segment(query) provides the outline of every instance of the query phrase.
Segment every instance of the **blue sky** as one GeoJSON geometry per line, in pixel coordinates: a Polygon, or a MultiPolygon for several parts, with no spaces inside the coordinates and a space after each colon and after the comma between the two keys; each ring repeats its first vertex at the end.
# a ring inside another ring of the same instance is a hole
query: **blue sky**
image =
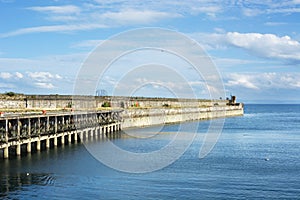
{"type": "MultiPolygon", "coordinates": [[[[89,54],[98,44],[114,35],[131,29],[147,27],[156,27],[165,28],[177,31],[197,41],[206,51],[216,65],[222,77],[227,95],[232,94],[237,96],[239,100],[248,103],[300,103],[300,28],[299,24],[300,12],[300,0],[278,1],[271,0],[261,1],[256,0],[250,1],[230,0],[226,1],[208,0],[197,0],[185,1],[179,0],[151,1],[95,0],[78,1],[62,0],[45,0],[41,1],[33,0],[20,1],[16,0],[0,0],[0,93],[11,91],[22,93],[39,94],[72,94],[77,74],[89,54]]],[[[112,88],[108,85],[113,85],[117,80],[111,73],[104,77],[107,84],[99,87],[111,93],[112,88]]],[[[142,88],[140,95],[152,94],[150,88],[142,88]]],[[[199,98],[204,97],[203,88],[195,88],[199,98]]],[[[168,87],[179,87],[169,79],[168,87]]],[[[165,90],[161,90],[159,95],[164,96],[165,90]]],[[[195,79],[190,81],[195,84],[195,79]]]]}

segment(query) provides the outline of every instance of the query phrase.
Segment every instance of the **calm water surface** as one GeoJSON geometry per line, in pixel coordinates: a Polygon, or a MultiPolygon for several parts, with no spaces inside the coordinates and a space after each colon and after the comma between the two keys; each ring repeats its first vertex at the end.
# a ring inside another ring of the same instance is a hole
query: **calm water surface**
{"type": "MultiPolygon", "coordinates": [[[[202,160],[198,158],[199,150],[202,144],[205,131],[209,125],[209,121],[201,121],[196,139],[181,158],[171,165],[158,171],[144,174],[132,174],[119,172],[106,167],[91,156],[82,144],[74,144],[25,156],[20,159],[0,160],[0,199],[300,199],[300,105],[245,105],[245,116],[226,119],[222,135],[212,152],[202,160]]],[[[140,152],[157,150],[166,145],[170,135],[178,129],[178,125],[169,125],[164,127],[163,131],[171,134],[162,134],[154,140],[142,140],[125,137],[115,139],[114,143],[125,149],[140,152]]],[[[93,141],[91,145],[100,144],[105,145],[105,141],[93,141]]],[[[196,122],[188,122],[192,127],[196,122]]]]}

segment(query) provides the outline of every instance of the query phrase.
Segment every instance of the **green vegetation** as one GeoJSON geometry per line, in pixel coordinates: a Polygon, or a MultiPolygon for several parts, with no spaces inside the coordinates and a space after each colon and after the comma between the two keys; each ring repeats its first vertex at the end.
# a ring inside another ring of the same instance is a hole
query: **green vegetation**
{"type": "Polygon", "coordinates": [[[110,102],[103,102],[102,107],[111,107],[111,106],[110,102]]]}
{"type": "Polygon", "coordinates": [[[11,92],[7,92],[4,94],[10,97],[16,96],[17,94],[13,92],[9,91],[11,92]]]}
{"type": "Polygon", "coordinates": [[[72,102],[68,102],[67,106],[65,107],[68,108],[72,108],[72,104],[73,106],[72,102]]]}

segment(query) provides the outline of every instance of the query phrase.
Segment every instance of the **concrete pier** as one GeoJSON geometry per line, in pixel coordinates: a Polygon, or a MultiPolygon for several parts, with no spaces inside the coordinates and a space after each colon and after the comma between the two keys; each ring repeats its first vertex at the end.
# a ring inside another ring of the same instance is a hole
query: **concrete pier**
{"type": "Polygon", "coordinates": [[[7,96],[0,96],[0,109],[14,110],[9,113],[5,113],[0,116],[0,152],[3,153],[3,157],[7,158],[11,155],[16,155],[20,156],[23,152],[39,151],[44,149],[61,146],[79,141],[95,140],[100,135],[114,136],[114,133],[126,128],[141,127],[165,124],[179,123],[187,121],[200,120],[204,120],[227,117],[240,116],[244,114],[244,107],[242,103],[237,103],[235,96],[225,100],[219,99],[215,100],[195,99],[150,98],[138,97],[102,97],[84,96],[36,95],[21,95],[12,98],[7,96]],[[36,109],[42,111],[46,106],[49,110],[49,114],[45,111],[37,113],[36,109]],[[110,108],[100,109],[104,105],[109,105],[110,108]],[[18,113],[20,109],[23,113],[18,113]]]}
{"type": "Polygon", "coordinates": [[[108,111],[84,112],[70,112],[62,113],[60,112],[51,114],[31,115],[15,115],[11,114],[0,118],[0,148],[3,152],[3,158],[9,158],[11,151],[15,151],[14,155],[20,156],[22,153],[22,145],[26,145],[26,152],[30,153],[34,150],[39,151],[43,149],[42,141],[45,145],[47,150],[53,146],[56,147],[60,145],[70,144],[76,141],[85,139],[85,140],[97,138],[99,134],[108,133],[114,130],[116,133],[121,122],[119,114],[122,110],[116,110],[114,111],[110,110],[108,111]],[[104,129],[106,131],[100,131],[104,129]]]}

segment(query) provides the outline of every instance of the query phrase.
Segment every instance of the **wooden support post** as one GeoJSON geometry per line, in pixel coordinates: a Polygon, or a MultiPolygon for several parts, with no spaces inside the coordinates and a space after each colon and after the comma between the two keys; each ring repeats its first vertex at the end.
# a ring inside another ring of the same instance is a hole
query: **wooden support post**
{"type": "Polygon", "coordinates": [[[74,141],[78,141],[78,138],[77,131],[74,131],[74,141]]]}
{"type": "Polygon", "coordinates": [[[61,137],[61,144],[65,144],[65,136],[64,133],[61,137]]]}
{"type": "Polygon", "coordinates": [[[4,148],[3,151],[3,157],[5,158],[9,158],[9,147],[8,146],[4,148]]]}
{"type": "Polygon", "coordinates": [[[68,143],[70,144],[72,141],[72,136],[69,132],[68,134],[68,143]]]}
{"type": "Polygon", "coordinates": [[[27,144],[27,153],[30,153],[31,151],[31,144],[30,140],[27,144]]]}
{"type": "Polygon", "coordinates": [[[47,138],[46,141],[46,148],[50,148],[50,138],[47,138]]]}
{"type": "Polygon", "coordinates": [[[39,138],[37,141],[37,146],[36,147],[37,151],[40,151],[41,149],[41,142],[39,138]]]}
{"type": "Polygon", "coordinates": [[[80,134],[80,138],[82,142],[83,140],[83,131],[81,129],[79,136],[80,134]]]}
{"type": "Polygon", "coordinates": [[[58,144],[57,140],[57,136],[55,136],[54,139],[54,146],[57,146],[58,144]]]}
{"type": "Polygon", "coordinates": [[[98,137],[99,131],[99,127],[95,127],[95,139],[99,138],[98,137]]]}
{"type": "Polygon", "coordinates": [[[16,147],[16,155],[19,156],[21,155],[21,145],[19,142],[16,147]]]}

